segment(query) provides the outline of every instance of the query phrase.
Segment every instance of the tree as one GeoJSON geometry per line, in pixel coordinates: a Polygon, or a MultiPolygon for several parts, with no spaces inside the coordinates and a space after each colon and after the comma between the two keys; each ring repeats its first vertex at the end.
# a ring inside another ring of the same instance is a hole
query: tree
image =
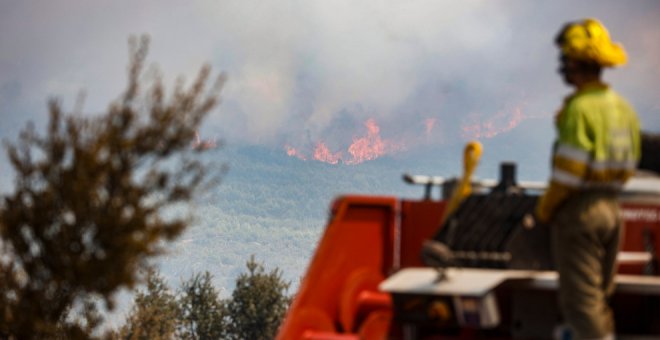
{"type": "Polygon", "coordinates": [[[263,265],[256,262],[253,255],[247,263],[248,272],[240,274],[236,281],[236,286],[227,307],[231,320],[229,326],[230,339],[270,339],[274,338],[290,302],[290,298],[285,295],[290,283],[283,281],[281,271],[277,268],[269,273],[265,272],[263,265]]]}
{"type": "Polygon", "coordinates": [[[147,281],[147,287],[146,292],[141,292],[136,295],[134,307],[128,318],[127,323],[120,331],[120,338],[128,340],[173,339],[178,323],[178,319],[181,312],[174,295],[170,293],[162,277],[156,271],[150,271],[147,281]]]}
{"type": "Polygon", "coordinates": [[[84,325],[66,321],[65,311],[91,297],[101,299],[112,309],[112,295],[118,288],[134,286],[141,278],[138,272],[146,267],[148,259],[163,252],[167,241],[173,240],[186,228],[188,219],[183,217],[165,218],[161,215],[163,209],[185,202],[217,179],[208,172],[210,166],[191,156],[204,148],[191,149],[191,143],[203,119],[216,106],[225,77],[221,74],[209,90],[210,67],[203,67],[191,87],[185,88],[182,81],[177,82],[173,92],[167,96],[159,76],[155,74],[147,91],[143,92],[141,83],[148,46],[148,38],[131,41],[127,90],[121,97],[110,105],[107,112],[93,118],[74,114],[65,117],[58,101],[51,101],[49,105],[50,119],[46,134],[41,136],[31,124],[21,133],[18,145],[7,144],[9,160],[16,172],[15,191],[0,201],[0,333],[21,338],[44,338],[63,330],[72,337],[84,331],[84,325]]]}
{"type": "Polygon", "coordinates": [[[203,274],[199,273],[192,275],[190,279],[181,284],[178,301],[180,310],[180,330],[179,334],[181,338],[186,339],[208,340],[224,338],[226,331],[226,322],[227,314],[224,302],[220,300],[220,298],[212,283],[212,275],[207,271],[203,274]]]}

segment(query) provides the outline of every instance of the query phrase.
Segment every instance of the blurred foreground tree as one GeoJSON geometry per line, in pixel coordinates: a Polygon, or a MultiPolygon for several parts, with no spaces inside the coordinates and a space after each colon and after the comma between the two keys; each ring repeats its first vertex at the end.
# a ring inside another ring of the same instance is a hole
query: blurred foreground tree
{"type": "Polygon", "coordinates": [[[182,283],[180,289],[180,294],[178,299],[180,311],[180,327],[179,336],[183,339],[189,339],[208,340],[225,338],[227,314],[224,301],[221,300],[218,293],[212,283],[212,276],[207,270],[204,274],[196,273],[189,280],[182,283]]]}
{"type": "Polygon", "coordinates": [[[151,340],[170,339],[174,338],[180,312],[179,306],[174,295],[170,293],[162,277],[154,271],[150,271],[147,280],[146,292],[141,292],[136,295],[134,307],[127,320],[127,324],[120,330],[120,338],[128,340],[151,340]]]}
{"type": "Polygon", "coordinates": [[[187,224],[185,217],[165,219],[161,214],[164,208],[185,202],[218,178],[209,172],[209,166],[191,156],[202,149],[191,149],[191,143],[204,117],[216,106],[225,77],[221,74],[209,89],[210,68],[203,67],[196,79],[188,89],[179,80],[172,93],[167,95],[159,76],[154,74],[152,82],[144,92],[141,83],[148,46],[147,37],[131,41],[127,90],[120,99],[110,105],[106,113],[92,118],[74,114],[65,117],[58,102],[52,100],[49,105],[50,119],[46,135],[40,135],[31,124],[21,133],[18,145],[7,144],[9,159],[16,172],[15,191],[0,200],[0,336],[13,336],[19,338],[50,338],[55,334],[66,334],[68,338],[84,337],[91,326],[68,320],[65,313],[73,307],[84,305],[89,298],[101,299],[111,309],[113,305],[112,294],[120,287],[132,287],[141,280],[139,270],[146,267],[148,259],[163,252],[166,241],[171,241],[183,231],[187,224]]]}
{"type": "Polygon", "coordinates": [[[267,339],[273,339],[290,303],[290,299],[286,294],[290,283],[283,281],[281,271],[277,268],[269,273],[265,272],[263,265],[256,262],[253,255],[247,263],[248,272],[240,274],[236,281],[236,286],[228,303],[227,309],[231,320],[228,329],[230,339],[252,339],[256,340],[267,339]]]}
{"type": "Polygon", "coordinates": [[[256,262],[253,255],[247,263],[248,272],[240,274],[236,281],[236,287],[231,297],[222,300],[212,284],[212,277],[209,272],[193,274],[188,281],[182,282],[176,297],[172,297],[158,274],[151,273],[146,293],[140,293],[135,297],[133,310],[120,330],[108,337],[126,339],[164,339],[174,337],[184,339],[273,339],[291,300],[286,294],[289,284],[283,281],[279,268],[266,273],[262,265],[256,262]],[[178,330],[175,337],[173,331],[175,326],[178,330]]]}

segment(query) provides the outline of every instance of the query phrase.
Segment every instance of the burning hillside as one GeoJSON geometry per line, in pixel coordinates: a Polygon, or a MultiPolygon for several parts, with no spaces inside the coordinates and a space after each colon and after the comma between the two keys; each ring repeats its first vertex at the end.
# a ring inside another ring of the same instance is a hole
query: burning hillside
{"type": "Polygon", "coordinates": [[[298,158],[302,160],[310,159],[331,164],[338,164],[355,165],[367,161],[374,160],[384,155],[398,152],[405,149],[404,144],[388,139],[384,139],[380,134],[380,128],[374,119],[370,118],[363,123],[366,130],[366,134],[352,138],[352,142],[344,149],[340,150],[331,150],[324,141],[317,141],[313,149],[307,152],[289,145],[285,145],[285,150],[289,156],[298,158]]]}
{"type": "Polygon", "coordinates": [[[485,118],[474,116],[469,116],[468,121],[453,131],[439,131],[437,118],[427,118],[421,121],[421,131],[414,135],[406,137],[400,136],[396,138],[385,138],[381,136],[380,128],[375,119],[371,118],[363,122],[362,134],[352,137],[351,143],[345,143],[346,147],[331,148],[326,140],[317,140],[311,147],[301,148],[286,144],[284,148],[288,156],[295,157],[302,160],[312,160],[332,164],[354,165],[373,160],[386,155],[395,154],[406,150],[417,145],[428,144],[433,142],[432,134],[440,134],[447,135],[451,138],[466,140],[480,140],[492,138],[500,134],[509,132],[517,127],[522,121],[533,117],[524,115],[520,106],[512,109],[500,111],[489,117],[485,118]]]}

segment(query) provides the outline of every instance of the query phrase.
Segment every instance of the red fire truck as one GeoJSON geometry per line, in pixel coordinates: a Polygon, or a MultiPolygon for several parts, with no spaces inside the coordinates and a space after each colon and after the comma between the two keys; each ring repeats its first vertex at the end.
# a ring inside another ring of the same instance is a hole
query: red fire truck
{"type": "MultiPolygon", "coordinates": [[[[399,199],[395,197],[343,196],[333,202],[328,223],[278,335],[278,339],[338,340],[359,339],[435,339],[512,338],[535,339],[552,338],[554,329],[563,322],[556,306],[557,274],[553,269],[547,226],[524,223],[525,217],[531,210],[544,187],[542,183],[516,182],[514,165],[504,163],[499,181],[472,181],[473,191],[456,210],[445,216],[450,194],[457,181],[425,176],[403,176],[407,182],[424,186],[427,192],[421,200],[399,199]],[[423,246],[427,240],[440,240],[447,247],[448,263],[430,265],[422,260],[423,246]],[[435,186],[441,186],[445,194],[436,201],[430,195],[435,186]]],[[[654,338],[660,335],[660,177],[652,171],[628,181],[621,197],[625,227],[623,242],[618,258],[619,268],[611,304],[614,310],[618,335],[654,338]]],[[[658,172],[657,137],[644,137],[642,167],[658,172]]]]}

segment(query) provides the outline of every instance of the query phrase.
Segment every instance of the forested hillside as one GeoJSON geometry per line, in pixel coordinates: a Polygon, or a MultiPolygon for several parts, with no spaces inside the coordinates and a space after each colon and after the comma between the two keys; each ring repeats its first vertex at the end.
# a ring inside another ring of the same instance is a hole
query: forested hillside
{"type": "Polygon", "coordinates": [[[214,274],[217,286],[223,295],[229,294],[233,288],[234,279],[240,273],[247,258],[253,254],[269,268],[279,267],[295,289],[299,280],[305,269],[325,223],[330,204],[335,197],[342,194],[373,194],[397,196],[421,197],[422,189],[406,186],[400,178],[404,170],[405,161],[393,159],[381,159],[353,166],[334,165],[288,157],[284,152],[263,147],[226,147],[213,152],[206,157],[213,157],[215,162],[226,164],[229,168],[219,187],[196,199],[193,211],[195,222],[176,243],[169,255],[161,258],[161,269],[168,280],[175,284],[183,277],[188,277],[191,273],[207,270],[214,274]]]}
{"type": "MultiPolygon", "coordinates": [[[[226,296],[231,293],[235,277],[240,273],[246,260],[253,254],[269,268],[279,267],[283,272],[283,277],[292,282],[291,293],[296,289],[325,225],[329,207],[335,197],[342,194],[371,194],[413,198],[421,198],[424,189],[405,184],[401,179],[402,173],[429,174],[450,177],[461,173],[462,140],[454,144],[387,157],[355,165],[329,164],[313,161],[304,161],[287,155],[283,150],[254,146],[227,146],[214,150],[205,156],[220,164],[226,164],[229,170],[218,187],[196,199],[193,213],[196,219],[192,225],[176,243],[170,254],[160,259],[161,270],[173,286],[194,272],[210,271],[215,276],[215,285],[221,290],[220,294],[226,296]]],[[[488,141],[478,175],[490,178],[497,177],[498,162],[508,159],[517,160],[505,151],[517,148],[504,137],[488,141]],[[498,154],[491,153],[492,149],[504,150],[498,154]]],[[[521,178],[542,180],[541,174],[547,163],[541,159],[545,154],[540,152],[534,155],[524,155],[519,168],[521,178]]],[[[433,193],[438,198],[439,189],[433,193]]]]}

